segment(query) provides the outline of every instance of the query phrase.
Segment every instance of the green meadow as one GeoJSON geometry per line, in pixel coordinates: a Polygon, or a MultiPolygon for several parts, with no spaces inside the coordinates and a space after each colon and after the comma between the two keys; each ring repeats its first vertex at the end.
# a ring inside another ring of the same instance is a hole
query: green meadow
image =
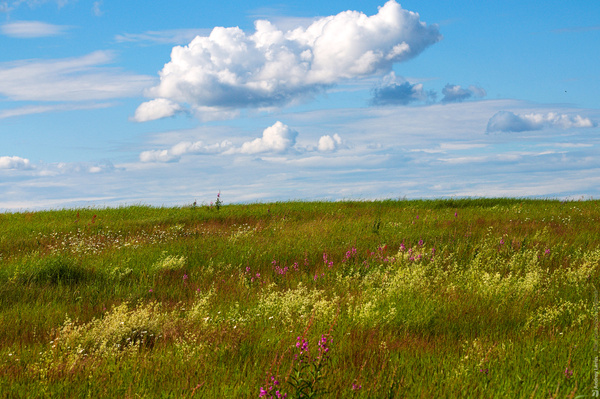
{"type": "Polygon", "coordinates": [[[302,398],[593,398],[598,385],[598,288],[600,284],[600,201],[498,199],[303,202],[165,208],[136,206],[107,209],[94,208],[0,214],[0,397],[147,398],[302,398]]]}

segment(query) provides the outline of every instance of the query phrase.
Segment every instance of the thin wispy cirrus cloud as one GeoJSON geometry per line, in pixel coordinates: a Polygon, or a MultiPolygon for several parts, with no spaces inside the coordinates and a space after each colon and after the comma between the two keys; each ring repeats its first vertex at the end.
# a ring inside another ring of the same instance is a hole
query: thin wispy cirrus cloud
{"type": "Polygon", "coordinates": [[[0,119],[57,111],[68,111],[90,109],[100,109],[116,105],[105,101],[139,95],[155,81],[152,77],[130,73],[109,65],[115,62],[115,54],[110,51],[97,51],[84,56],[62,59],[41,60],[37,59],[22,61],[0,63],[0,98],[4,97],[18,104],[37,102],[37,105],[26,105],[0,110],[0,119]]]}
{"type": "Polygon", "coordinates": [[[115,36],[115,41],[119,43],[129,43],[152,44],[166,44],[179,45],[188,43],[196,37],[198,36],[210,34],[210,29],[187,29],[181,28],[179,29],[175,29],[159,31],[149,31],[142,33],[123,33],[115,36]]]}
{"type": "Polygon", "coordinates": [[[545,128],[551,128],[553,127],[562,129],[583,128],[589,128],[596,127],[598,124],[590,119],[577,114],[575,115],[560,114],[552,112],[545,114],[538,113],[518,114],[508,111],[500,111],[492,116],[488,123],[486,133],[501,132],[520,132],[541,130],[545,128]]]}
{"type": "Polygon", "coordinates": [[[115,104],[110,102],[90,103],[86,102],[86,103],[71,104],[65,103],[61,104],[25,106],[18,108],[0,110],[0,119],[45,113],[82,110],[86,110],[107,108],[115,106],[115,104]]]}
{"type": "Polygon", "coordinates": [[[31,9],[34,9],[48,3],[52,4],[56,4],[57,8],[62,8],[68,4],[76,2],[78,0],[13,0],[11,1],[0,1],[0,12],[9,13],[19,8],[20,7],[25,6],[31,9]]]}
{"type": "Polygon", "coordinates": [[[151,77],[124,72],[119,68],[106,66],[114,61],[115,57],[111,51],[97,51],[84,56],[64,59],[40,60],[32,60],[4,63],[0,63],[0,95],[16,101],[76,101],[103,100],[122,97],[129,97],[139,93],[153,81],[151,77]]]}
{"type": "Polygon", "coordinates": [[[100,17],[104,15],[104,11],[102,10],[103,2],[101,1],[95,1],[92,6],[92,12],[96,17],[100,17]]]}
{"type": "Polygon", "coordinates": [[[67,26],[57,25],[39,21],[13,21],[0,25],[0,34],[10,37],[25,39],[32,39],[46,37],[57,36],[65,34],[71,27],[67,26]]]}
{"type": "Polygon", "coordinates": [[[405,10],[392,0],[381,7],[376,15],[368,16],[358,11],[349,11],[318,19],[306,27],[283,31],[267,20],[256,20],[254,33],[248,34],[238,28],[214,28],[209,36],[198,36],[187,45],[174,47],[171,53],[171,59],[160,72],[160,84],[148,90],[146,95],[153,97],[152,112],[148,112],[148,103],[140,105],[142,111],[136,112],[135,120],[143,122],[170,116],[181,111],[174,104],[190,109],[197,114],[206,110],[252,108],[283,106],[309,98],[331,86],[352,79],[365,78],[390,72],[393,65],[413,58],[442,38],[436,25],[427,26],[420,21],[418,14],[405,10]]]}

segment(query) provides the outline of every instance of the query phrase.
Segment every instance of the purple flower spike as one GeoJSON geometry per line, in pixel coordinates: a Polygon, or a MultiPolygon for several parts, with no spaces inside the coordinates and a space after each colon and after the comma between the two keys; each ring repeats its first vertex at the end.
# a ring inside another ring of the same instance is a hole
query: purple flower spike
{"type": "Polygon", "coordinates": [[[568,369],[568,367],[567,367],[564,372],[565,377],[567,378],[571,378],[573,374],[573,371],[568,369]]]}

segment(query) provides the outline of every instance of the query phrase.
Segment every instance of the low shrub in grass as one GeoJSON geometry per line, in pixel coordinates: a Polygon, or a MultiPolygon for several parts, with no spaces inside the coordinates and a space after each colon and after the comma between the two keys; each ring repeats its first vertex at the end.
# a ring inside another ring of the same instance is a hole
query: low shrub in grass
{"type": "Polygon", "coordinates": [[[32,266],[32,270],[28,271],[24,271],[23,276],[28,280],[34,283],[41,284],[50,284],[54,285],[61,284],[68,284],[68,285],[81,283],[88,280],[92,277],[93,273],[77,263],[75,259],[62,255],[55,255],[42,258],[32,266]]]}

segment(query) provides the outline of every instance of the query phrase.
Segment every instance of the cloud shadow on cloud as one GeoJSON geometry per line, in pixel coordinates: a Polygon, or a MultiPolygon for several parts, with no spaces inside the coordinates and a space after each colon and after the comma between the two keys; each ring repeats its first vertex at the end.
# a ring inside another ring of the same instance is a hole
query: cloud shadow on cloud
{"type": "Polygon", "coordinates": [[[465,89],[459,85],[447,84],[442,90],[443,97],[441,101],[443,103],[448,103],[461,102],[471,98],[481,98],[486,96],[486,91],[482,88],[472,85],[465,89]]]}

